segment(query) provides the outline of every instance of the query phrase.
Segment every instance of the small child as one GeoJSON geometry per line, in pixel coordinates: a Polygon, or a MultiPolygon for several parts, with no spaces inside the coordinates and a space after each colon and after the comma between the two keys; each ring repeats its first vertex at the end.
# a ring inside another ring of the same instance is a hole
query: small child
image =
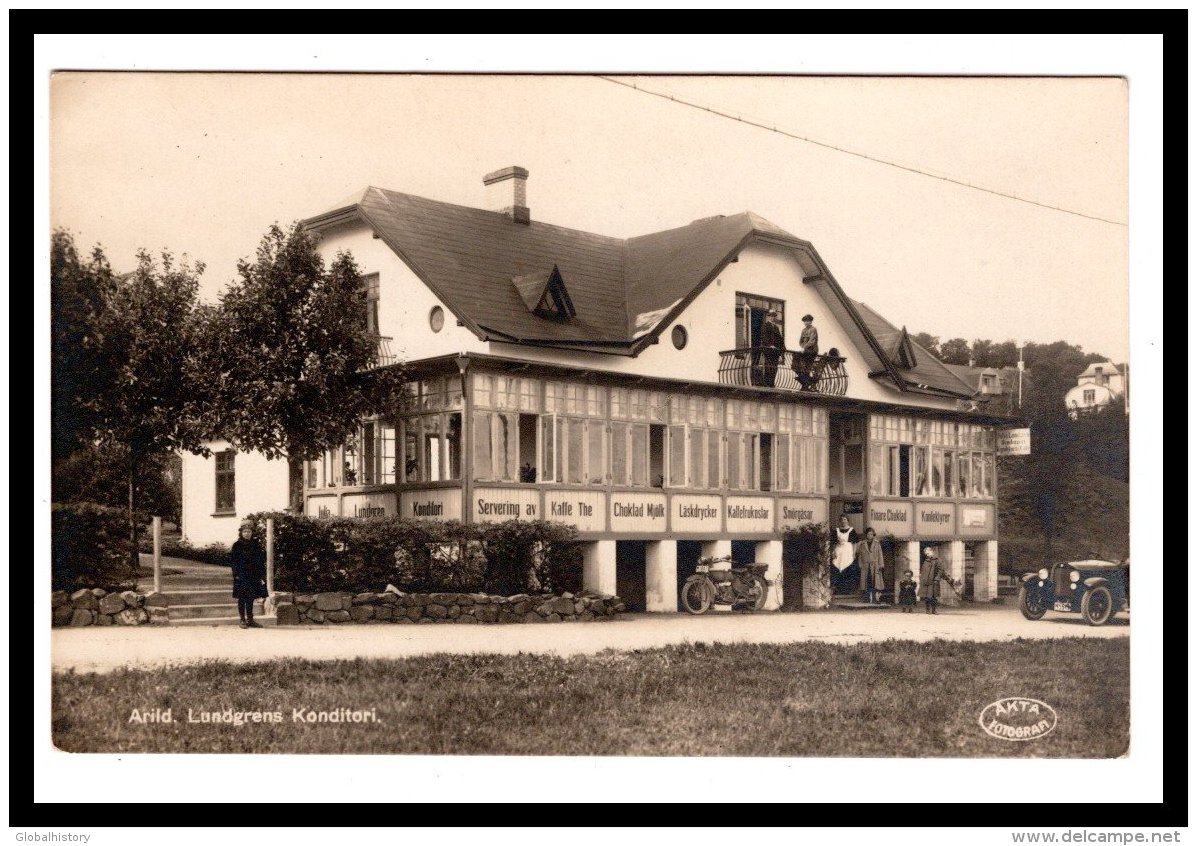
{"type": "Polygon", "coordinates": [[[914,607],[916,603],[916,591],[917,585],[913,578],[913,571],[907,570],[904,574],[904,578],[899,584],[899,603],[903,613],[913,613],[914,607]]]}

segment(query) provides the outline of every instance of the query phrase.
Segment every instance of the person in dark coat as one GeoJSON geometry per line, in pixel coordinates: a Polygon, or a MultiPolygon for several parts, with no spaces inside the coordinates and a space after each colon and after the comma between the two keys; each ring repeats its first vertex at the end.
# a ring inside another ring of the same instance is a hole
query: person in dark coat
{"type": "Polygon", "coordinates": [[[758,384],[767,387],[775,387],[777,369],[784,351],[784,336],[779,322],[781,315],[777,310],[769,310],[766,314],[760,329],[759,344],[760,349],[757,353],[757,371],[759,375],[758,384]]]}
{"type": "Polygon", "coordinates": [[[240,537],[232,546],[229,557],[233,579],[233,595],[237,600],[241,628],[262,627],[253,618],[253,606],[255,599],[268,597],[265,583],[266,573],[266,555],[261,543],[253,537],[253,524],[247,521],[240,527],[240,537]]]}
{"type": "Polygon", "coordinates": [[[865,595],[869,604],[878,604],[881,594],[886,588],[884,573],[885,561],[883,548],[876,538],[875,530],[870,527],[865,530],[865,540],[859,542],[856,547],[856,561],[859,566],[859,586],[861,593],[865,595]]]}
{"type": "Polygon", "coordinates": [[[899,603],[903,613],[913,613],[917,600],[917,584],[913,577],[913,570],[905,571],[903,580],[899,584],[899,603]]]}
{"type": "Polygon", "coordinates": [[[926,613],[937,614],[938,601],[941,594],[940,580],[947,581],[949,586],[953,586],[950,578],[941,565],[937,554],[932,547],[926,547],[924,551],[924,558],[920,571],[919,596],[924,599],[926,606],[926,613]]]}
{"type": "Polygon", "coordinates": [[[794,357],[792,367],[799,382],[801,390],[809,390],[817,381],[818,376],[812,374],[819,350],[818,330],[813,326],[813,315],[806,314],[802,319],[804,325],[799,338],[799,351],[794,357]]]}

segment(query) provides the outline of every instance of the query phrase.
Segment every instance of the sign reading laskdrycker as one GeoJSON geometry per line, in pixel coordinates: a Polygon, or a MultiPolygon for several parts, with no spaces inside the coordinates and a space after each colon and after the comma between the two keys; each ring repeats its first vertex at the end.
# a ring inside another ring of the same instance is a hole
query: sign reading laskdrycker
{"type": "Polygon", "coordinates": [[[685,533],[696,532],[700,533],[717,532],[721,530],[722,514],[722,499],[718,496],[675,495],[671,501],[671,531],[685,533]]]}
{"type": "Polygon", "coordinates": [[[1002,429],[997,432],[997,454],[1005,456],[1010,455],[1031,455],[1031,428],[1002,429]]]}
{"type": "Polygon", "coordinates": [[[728,497],[725,504],[726,522],[726,530],[730,533],[750,533],[771,532],[774,528],[774,502],[773,498],[753,497],[728,497]]]}
{"type": "Polygon", "coordinates": [[[475,522],[502,522],[513,519],[526,520],[538,520],[540,514],[539,503],[540,493],[534,489],[493,489],[479,488],[474,490],[472,502],[473,515],[475,522]]]}
{"type": "Polygon", "coordinates": [[[545,519],[574,525],[579,531],[605,531],[607,510],[606,506],[607,498],[605,493],[593,491],[546,491],[545,496],[545,519]]]}
{"type": "Polygon", "coordinates": [[[809,523],[826,523],[827,511],[827,503],[825,499],[817,498],[780,498],[777,503],[779,528],[788,527],[796,527],[809,523]]]}
{"type": "Polygon", "coordinates": [[[664,532],[666,527],[666,502],[664,494],[642,493],[628,493],[612,492],[610,499],[610,531],[664,532]]]}
{"type": "Polygon", "coordinates": [[[912,531],[913,520],[912,515],[913,505],[907,501],[897,501],[873,500],[868,506],[866,524],[874,529],[880,537],[888,534],[898,538],[909,537],[912,531]]]}
{"type": "Polygon", "coordinates": [[[342,516],[358,518],[383,517],[390,517],[395,516],[397,507],[396,495],[390,492],[347,495],[343,497],[341,506],[342,516]]]}
{"type": "Polygon", "coordinates": [[[400,500],[400,516],[408,518],[427,519],[441,521],[462,519],[462,493],[460,489],[446,489],[402,492],[400,500]]]}
{"type": "Polygon", "coordinates": [[[955,508],[953,504],[919,502],[913,506],[916,513],[916,531],[921,536],[940,536],[953,535],[955,531],[955,508]]]}

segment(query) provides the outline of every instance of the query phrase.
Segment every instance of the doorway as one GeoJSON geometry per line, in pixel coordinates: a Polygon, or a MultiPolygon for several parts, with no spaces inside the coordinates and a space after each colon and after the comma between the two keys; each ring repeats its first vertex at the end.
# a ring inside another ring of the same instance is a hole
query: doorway
{"type": "Polygon", "coordinates": [[[616,592],[629,611],[642,612],[646,610],[646,541],[616,541],[616,592]]]}

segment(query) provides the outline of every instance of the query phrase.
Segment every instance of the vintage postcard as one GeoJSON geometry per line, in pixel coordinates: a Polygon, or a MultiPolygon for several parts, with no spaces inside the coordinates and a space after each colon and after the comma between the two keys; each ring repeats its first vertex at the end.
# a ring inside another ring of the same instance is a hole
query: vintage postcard
{"type": "Polygon", "coordinates": [[[1124,78],[196,73],[60,71],[50,81],[51,302],[53,326],[52,742],[60,754],[223,753],[382,756],[537,756],[825,761],[833,770],[861,759],[1119,759],[1131,753],[1129,433],[1133,376],[1129,334],[1128,85],[1124,78]]]}

